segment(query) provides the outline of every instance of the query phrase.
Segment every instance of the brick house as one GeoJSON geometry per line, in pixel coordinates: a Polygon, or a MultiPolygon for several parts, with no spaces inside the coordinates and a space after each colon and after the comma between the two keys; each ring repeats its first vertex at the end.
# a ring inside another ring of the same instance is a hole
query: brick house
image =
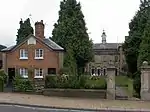
{"type": "Polygon", "coordinates": [[[20,74],[22,77],[27,78],[28,78],[28,74],[31,69],[32,71],[32,73],[35,79],[42,79],[46,76],[45,75],[51,74],[55,74],[59,73],[59,71],[63,66],[63,59],[64,49],[51,40],[44,37],[44,25],[42,19],[40,22],[36,22],[35,25],[35,37],[34,35],[30,35],[16,45],[12,46],[2,50],[3,54],[3,68],[6,73],[8,73],[9,79],[10,81],[16,74],[20,74]]]}
{"type": "Polygon", "coordinates": [[[1,50],[5,48],[6,48],[6,46],[0,45],[0,70],[2,67],[2,62],[3,64],[2,59],[2,54],[1,50]]]}

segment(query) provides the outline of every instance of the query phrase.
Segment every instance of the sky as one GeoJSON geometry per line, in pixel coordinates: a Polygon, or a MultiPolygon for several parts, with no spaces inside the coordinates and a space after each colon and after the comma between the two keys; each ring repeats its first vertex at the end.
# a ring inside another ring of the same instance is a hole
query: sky
{"type": "MultiPolygon", "coordinates": [[[[78,2],[80,1],[82,7],[82,11],[85,17],[86,26],[88,29],[89,36],[93,41],[95,43],[100,43],[101,41],[101,36],[103,29],[105,30],[107,37],[107,42],[115,43],[117,42],[121,43],[124,42],[125,36],[127,36],[129,30],[128,25],[131,20],[139,8],[140,2],[140,0],[77,0],[78,2]]],[[[57,22],[58,18],[58,12],[60,9],[60,1],[63,1],[61,0],[0,0],[0,5],[1,3],[0,10],[0,44],[8,46],[14,45],[16,42],[17,29],[19,28],[19,22],[21,18],[24,20],[30,17],[32,26],[34,29],[34,23],[37,21],[43,20],[45,24],[45,35],[47,38],[50,37],[52,32],[54,23],[57,22]],[[33,16],[28,16],[31,15],[33,16]]]]}

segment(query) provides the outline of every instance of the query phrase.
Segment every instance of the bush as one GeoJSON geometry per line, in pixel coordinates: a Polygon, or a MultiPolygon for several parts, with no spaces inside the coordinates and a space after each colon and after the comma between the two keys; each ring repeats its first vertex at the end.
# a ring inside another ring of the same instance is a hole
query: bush
{"type": "Polygon", "coordinates": [[[4,71],[4,70],[1,69],[0,71],[0,75],[3,79],[5,84],[7,83],[7,75],[4,71]]]}
{"type": "Polygon", "coordinates": [[[33,87],[32,82],[27,79],[25,79],[21,77],[18,75],[16,75],[16,76],[13,83],[14,87],[14,90],[18,92],[24,92],[33,91],[33,87]]]}
{"type": "Polygon", "coordinates": [[[105,77],[97,77],[95,80],[95,77],[91,77],[87,75],[82,75],[79,77],[75,75],[69,76],[65,75],[57,76],[52,75],[50,76],[46,76],[45,84],[45,88],[58,88],[73,89],[106,89],[107,84],[106,83],[105,77]]]}
{"type": "Polygon", "coordinates": [[[4,88],[4,80],[2,76],[0,76],[0,92],[3,92],[4,88]]]}
{"type": "Polygon", "coordinates": [[[142,72],[138,71],[134,74],[135,77],[133,83],[134,90],[135,92],[134,96],[141,98],[140,97],[141,82],[141,76],[140,78],[141,73],[142,72]]]}

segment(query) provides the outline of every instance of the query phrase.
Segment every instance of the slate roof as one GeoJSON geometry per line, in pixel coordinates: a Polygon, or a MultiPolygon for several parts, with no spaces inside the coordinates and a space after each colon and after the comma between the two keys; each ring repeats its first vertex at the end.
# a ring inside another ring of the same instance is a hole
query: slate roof
{"type": "Polygon", "coordinates": [[[93,46],[94,51],[95,50],[99,50],[110,49],[119,49],[117,48],[123,44],[120,43],[104,43],[106,44],[100,43],[95,43],[93,46]]]}
{"type": "Polygon", "coordinates": [[[36,36],[30,35],[29,36],[20,42],[16,45],[8,47],[9,48],[2,49],[3,52],[10,51],[14,49],[15,48],[28,39],[32,36],[33,37],[42,42],[50,48],[50,49],[60,51],[64,51],[64,48],[63,48],[50,39],[46,38],[42,39],[34,37],[36,36]]]}
{"type": "Polygon", "coordinates": [[[6,46],[2,45],[0,45],[0,52],[1,50],[6,48],[6,46]]]}

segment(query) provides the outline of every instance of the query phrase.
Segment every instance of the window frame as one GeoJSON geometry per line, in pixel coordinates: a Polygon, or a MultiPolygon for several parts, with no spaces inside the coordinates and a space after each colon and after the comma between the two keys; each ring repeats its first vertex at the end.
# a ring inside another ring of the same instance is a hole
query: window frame
{"type": "Polygon", "coordinates": [[[19,68],[19,72],[21,77],[26,78],[28,78],[28,69],[26,68],[19,68]]]}
{"type": "Polygon", "coordinates": [[[34,73],[34,78],[43,78],[43,76],[44,72],[43,74],[44,70],[41,68],[35,68],[34,73]],[[38,75],[37,76],[37,74],[38,74],[38,75]],[[41,74],[41,75],[40,76],[40,74],[41,74]]]}
{"type": "Polygon", "coordinates": [[[44,59],[44,50],[42,49],[35,49],[35,58],[33,59],[44,59]],[[38,53],[37,54],[37,52],[38,52],[38,53]],[[41,55],[42,55],[42,56],[41,57],[41,55]]]}
{"type": "Polygon", "coordinates": [[[20,59],[28,59],[28,50],[26,49],[20,49],[20,59]]]}

